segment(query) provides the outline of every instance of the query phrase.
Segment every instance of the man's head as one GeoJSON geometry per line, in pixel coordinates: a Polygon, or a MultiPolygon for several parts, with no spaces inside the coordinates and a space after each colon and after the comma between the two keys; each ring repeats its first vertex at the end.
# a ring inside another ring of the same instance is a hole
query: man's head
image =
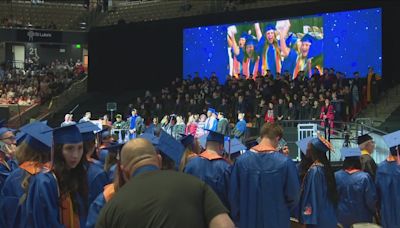
{"type": "Polygon", "coordinates": [[[131,113],[132,115],[133,116],[137,114],[137,110],[136,109],[132,109],[131,113]]]}
{"type": "Polygon", "coordinates": [[[91,112],[86,112],[85,115],[86,118],[89,119],[91,118],[91,112]]]}
{"type": "Polygon", "coordinates": [[[122,115],[121,114],[117,114],[116,117],[116,121],[120,122],[121,120],[122,122],[122,115]]]}
{"type": "Polygon", "coordinates": [[[283,128],[279,125],[276,123],[265,123],[262,127],[260,131],[260,136],[263,141],[265,141],[272,146],[276,148],[278,145],[279,141],[283,136],[283,128]]]}
{"type": "Polygon", "coordinates": [[[121,164],[120,164],[124,179],[128,180],[137,169],[145,165],[153,165],[159,168],[161,167],[162,158],[156,151],[154,147],[148,140],[141,138],[136,138],[131,140],[122,147],[121,154],[121,164]]]}
{"type": "Polygon", "coordinates": [[[238,115],[238,119],[239,121],[244,119],[245,113],[239,112],[238,115]]]}
{"type": "Polygon", "coordinates": [[[370,135],[366,134],[358,137],[357,142],[361,150],[365,150],[369,152],[368,153],[372,154],[375,148],[375,143],[370,135]]]}
{"type": "Polygon", "coordinates": [[[218,112],[218,119],[220,119],[224,118],[224,113],[222,112],[218,112]]]}

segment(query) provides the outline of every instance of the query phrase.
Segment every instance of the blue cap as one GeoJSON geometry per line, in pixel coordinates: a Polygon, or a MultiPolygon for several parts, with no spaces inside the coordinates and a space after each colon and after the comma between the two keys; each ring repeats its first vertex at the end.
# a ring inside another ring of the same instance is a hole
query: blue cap
{"type": "Polygon", "coordinates": [[[312,44],[313,43],[313,39],[314,39],[311,35],[307,34],[306,34],[302,37],[301,41],[304,42],[308,42],[312,44]]]}
{"type": "Polygon", "coordinates": [[[251,45],[255,46],[256,44],[254,39],[247,39],[245,45],[246,46],[251,45]]]}
{"type": "Polygon", "coordinates": [[[293,34],[295,33],[291,33],[285,41],[286,45],[289,47],[290,47],[297,42],[298,38],[293,34]]]}
{"type": "Polygon", "coordinates": [[[316,149],[320,152],[325,153],[332,148],[331,144],[325,139],[320,136],[321,137],[313,138],[310,142],[315,148],[316,149]]]}
{"type": "Polygon", "coordinates": [[[175,162],[175,167],[177,170],[179,166],[181,161],[182,156],[185,150],[184,146],[167,133],[165,131],[161,131],[159,141],[158,149],[172,160],[175,162]]]}
{"type": "Polygon", "coordinates": [[[85,143],[87,141],[91,141],[95,140],[95,133],[93,132],[101,130],[98,126],[89,121],[85,121],[78,124],[77,125],[81,134],[82,134],[82,139],[85,143]]]}
{"type": "Polygon", "coordinates": [[[248,37],[248,33],[244,32],[243,31],[240,37],[240,38],[244,38],[247,39],[248,37]]]}
{"type": "Polygon", "coordinates": [[[152,143],[152,145],[156,147],[159,143],[159,138],[154,135],[155,134],[149,133],[144,133],[140,135],[139,134],[138,138],[143,138],[147,140],[151,143],[152,143]]]}
{"type": "Polygon", "coordinates": [[[310,136],[305,138],[304,138],[296,142],[296,144],[303,154],[306,155],[307,151],[307,149],[308,145],[313,138],[314,137],[310,136]]]}
{"type": "Polygon", "coordinates": [[[74,144],[82,142],[82,136],[80,132],[78,126],[77,128],[76,124],[72,124],[74,125],[71,125],[60,127],[53,129],[53,139],[55,144],[74,144]]]}
{"type": "Polygon", "coordinates": [[[113,153],[117,153],[121,150],[125,143],[121,143],[113,142],[115,143],[111,143],[107,146],[102,149],[104,150],[108,150],[108,152],[113,153]]]}
{"type": "Polygon", "coordinates": [[[341,154],[343,161],[345,158],[352,157],[360,157],[361,155],[361,150],[358,148],[353,148],[343,147],[341,150],[341,154]]]}
{"type": "MultiPolygon", "coordinates": [[[[40,151],[46,152],[51,150],[52,142],[52,134],[51,132],[52,128],[41,122],[35,122],[28,124],[20,128],[21,133],[24,134],[23,139],[28,145],[37,150],[40,151]]],[[[21,141],[21,138],[18,140],[21,141]]]]}
{"type": "Polygon", "coordinates": [[[210,130],[209,131],[208,129],[209,133],[207,137],[207,143],[208,141],[212,141],[219,142],[220,144],[224,144],[224,135],[220,133],[210,130]]]}
{"type": "Polygon", "coordinates": [[[209,111],[212,113],[216,114],[216,110],[213,108],[208,108],[208,112],[209,111]]]}
{"type": "Polygon", "coordinates": [[[225,137],[224,148],[225,151],[229,154],[233,154],[247,149],[245,145],[243,144],[236,138],[225,137]]]}
{"type": "Polygon", "coordinates": [[[27,134],[23,132],[19,131],[21,132],[17,132],[16,135],[16,144],[17,146],[21,144],[24,140],[27,134]]]}
{"type": "Polygon", "coordinates": [[[189,146],[189,145],[193,144],[194,140],[194,136],[190,134],[188,135],[180,134],[183,136],[180,140],[181,144],[185,147],[189,146]]]}
{"type": "Polygon", "coordinates": [[[383,139],[387,145],[390,149],[391,151],[396,148],[396,147],[400,145],[400,129],[399,131],[393,132],[389,134],[383,136],[383,139]]]}
{"type": "Polygon", "coordinates": [[[264,33],[270,30],[274,30],[275,31],[276,30],[276,26],[272,24],[267,24],[264,28],[264,33]]]}

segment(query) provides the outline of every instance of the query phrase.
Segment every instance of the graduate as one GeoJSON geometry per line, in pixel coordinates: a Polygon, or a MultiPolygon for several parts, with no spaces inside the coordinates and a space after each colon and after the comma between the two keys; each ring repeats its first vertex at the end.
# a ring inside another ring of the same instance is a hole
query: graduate
{"type": "Polygon", "coordinates": [[[308,145],[306,156],[311,157],[313,163],[309,168],[303,180],[301,191],[299,207],[299,221],[307,227],[336,228],[337,224],[336,211],[338,200],[335,177],[330,164],[326,156],[326,152],[332,148],[331,144],[325,139],[320,136],[311,140],[308,145]]]}
{"type": "Polygon", "coordinates": [[[4,121],[0,121],[0,191],[6,179],[11,172],[12,171],[18,167],[18,166],[17,162],[11,157],[13,156],[11,151],[9,151],[10,148],[15,147],[16,142],[15,140],[15,136],[13,132],[13,130],[3,126],[4,121]]]}
{"type": "Polygon", "coordinates": [[[103,191],[104,186],[110,182],[108,177],[105,171],[98,165],[98,161],[91,157],[94,153],[96,148],[95,141],[95,135],[94,131],[99,131],[100,129],[99,127],[91,122],[87,121],[77,125],[82,135],[83,145],[84,152],[86,160],[86,166],[88,186],[88,200],[89,206],[93,202],[96,197],[103,191]]]}
{"type": "Polygon", "coordinates": [[[207,183],[215,192],[219,197],[226,207],[229,208],[228,197],[227,195],[228,191],[229,177],[231,165],[222,157],[224,150],[224,142],[225,140],[223,135],[214,131],[209,131],[207,138],[206,150],[197,157],[191,159],[188,163],[184,169],[184,172],[192,175],[197,177],[207,183]]]}
{"type": "Polygon", "coordinates": [[[167,170],[174,170],[178,171],[185,151],[185,147],[178,141],[170,135],[169,134],[162,130],[159,139],[153,139],[147,140],[153,144],[157,143],[156,148],[160,153],[162,157],[162,169],[167,170]]]}
{"type": "Polygon", "coordinates": [[[108,146],[103,149],[108,152],[105,160],[104,171],[106,172],[108,180],[108,183],[112,182],[114,179],[115,174],[117,166],[118,160],[118,155],[124,143],[118,143],[114,142],[116,143],[112,143],[108,146]]]}
{"type": "Polygon", "coordinates": [[[258,41],[257,52],[261,59],[261,64],[259,64],[260,68],[261,75],[266,76],[268,69],[274,76],[277,73],[281,73],[282,64],[281,59],[281,54],[280,45],[275,35],[276,29],[275,25],[271,24],[267,24],[264,29],[264,34],[262,34],[258,24],[257,22],[255,27],[258,41]]]}
{"type": "Polygon", "coordinates": [[[181,144],[185,147],[185,150],[180,163],[179,167],[179,171],[183,171],[186,165],[192,158],[197,157],[197,154],[199,154],[201,150],[200,146],[197,140],[198,139],[195,139],[193,135],[189,134],[190,135],[181,135],[183,136],[180,140],[181,144]]]}
{"type": "Polygon", "coordinates": [[[376,210],[376,200],[377,202],[376,188],[374,182],[368,173],[362,171],[360,161],[361,151],[357,148],[342,148],[341,153],[344,159],[343,168],[335,173],[336,184],[337,186],[337,191],[339,195],[339,199],[337,213],[339,223],[343,225],[344,228],[350,228],[353,224],[362,222],[372,223],[376,210]]]}
{"type": "Polygon", "coordinates": [[[26,204],[26,200],[28,189],[30,185],[31,177],[45,170],[49,170],[49,165],[52,141],[51,136],[51,132],[43,133],[40,132],[52,130],[46,124],[39,122],[35,122],[20,128],[20,132],[24,135],[18,145],[16,153],[16,157],[20,163],[20,166],[11,172],[4,185],[0,195],[0,227],[24,227],[28,226],[26,218],[27,214],[23,208],[26,204]]]}
{"type": "Polygon", "coordinates": [[[245,113],[240,112],[238,115],[238,121],[235,126],[233,130],[233,134],[235,138],[239,139],[243,142],[247,128],[246,124],[247,124],[244,118],[245,114],[245,113]]]}
{"type": "Polygon", "coordinates": [[[216,110],[212,108],[209,108],[207,112],[207,118],[205,122],[204,130],[208,130],[215,131],[217,130],[218,122],[216,114],[216,110]]]}
{"type": "Polygon", "coordinates": [[[283,130],[278,124],[263,124],[260,134],[261,140],[258,145],[253,147],[237,158],[232,168],[229,191],[229,196],[231,208],[231,215],[237,227],[255,227],[290,228],[290,209],[298,203],[300,185],[295,164],[286,156],[276,150],[279,141],[283,134],[283,130]]]}
{"type": "Polygon", "coordinates": [[[51,170],[47,172],[42,172],[32,176],[26,199],[26,209],[28,214],[25,218],[32,227],[51,228],[63,227],[70,228],[74,228],[85,227],[86,220],[88,196],[87,183],[87,176],[85,166],[85,156],[83,148],[82,136],[76,124],[58,128],[53,130],[53,162],[51,170]]]}
{"type": "Polygon", "coordinates": [[[260,58],[257,54],[255,50],[256,45],[257,47],[257,41],[254,39],[250,38],[246,40],[244,56],[241,58],[242,64],[242,74],[246,76],[247,80],[251,75],[256,76],[254,75],[258,75],[259,66],[259,62],[260,58]]]}
{"type": "Polygon", "coordinates": [[[362,135],[357,138],[357,142],[361,151],[361,158],[360,156],[362,170],[370,174],[370,175],[375,182],[376,172],[377,166],[374,160],[371,156],[375,149],[375,143],[370,135],[366,134],[362,135]]]}
{"type": "Polygon", "coordinates": [[[390,149],[390,153],[386,160],[382,162],[378,165],[376,176],[376,183],[378,195],[378,205],[380,213],[381,219],[381,225],[385,228],[395,228],[400,227],[400,199],[398,195],[400,191],[400,153],[399,149],[400,141],[400,131],[397,131],[384,136],[383,135],[383,139],[390,149]]]}

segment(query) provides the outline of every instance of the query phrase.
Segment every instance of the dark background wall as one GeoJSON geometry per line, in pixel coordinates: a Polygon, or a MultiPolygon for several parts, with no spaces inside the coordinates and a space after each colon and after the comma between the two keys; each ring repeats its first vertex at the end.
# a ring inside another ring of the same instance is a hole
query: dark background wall
{"type": "Polygon", "coordinates": [[[393,80],[399,80],[396,74],[396,54],[400,52],[400,45],[395,36],[400,9],[399,5],[395,2],[378,1],[348,2],[320,2],[278,7],[208,15],[151,22],[135,23],[108,27],[94,28],[89,32],[89,91],[118,93],[125,90],[150,89],[158,89],[166,85],[176,77],[182,77],[182,30],[186,27],[240,22],[263,19],[276,19],[320,13],[376,7],[383,7],[382,25],[383,73],[385,84],[391,85],[393,80]]]}

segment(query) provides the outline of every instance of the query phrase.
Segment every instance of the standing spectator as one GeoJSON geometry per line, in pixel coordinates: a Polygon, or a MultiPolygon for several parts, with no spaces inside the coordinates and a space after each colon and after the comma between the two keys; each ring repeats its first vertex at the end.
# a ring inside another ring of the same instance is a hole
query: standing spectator
{"type": "Polygon", "coordinates": [[[198,138],[205,134],[205,129],[204,131],[205,126],[206,116],[205,114],[201,114],[198,122],[198,126],[197,128],[195,137],[198,138]]]}
{"type": "Polygon", "coordinates": [[[223,112],[219,112],[218,115],[218,120],[217,131],[215,131],[224,135],[230,135],[228,134],[229,132],[229,122],[225,117],[223,112]]]}
{"type": "Polygon", "coordinates": [[[268,108],[265,114],[264,121],[267,123],[274,123],[275,121],[275,111],[274,106],[272,102],[270,102],[268,106],[268,108]]]}
{"type": "Polygon", "coordinates": [[[323,127],[329,128],[330,130],[331,131],[332,131],[334,126],[334,121],[333,123],[335,116],[334,111],[334,107],[330,104],[330,100],[327,98],[325,101],[324,105],[321,108],[320,119],[322,120],[321,125],[323,127]]]}
{"type": "Polygon", "coordinates": [[[195,116],[194,115],[190,115],[188,119],[188,120],[185,131],[185,135],[190,135],[188,134],[195,136],[196,134],[197,129],[198,125],[195,119],[195,116]]]}
{"type": "Polygon", "coordinates": [[[246,121],[244,119],[245,114],[243,113],[238,113],[238,121],[235,126],[233,130],[233,134],[235,138],[239,139],[240,141],[244,142],[245,134],[247,130],[246,121]]]}
{"type": "Polygon", "coordinates": [[[186,126],[182,117],[183,116],[177,116],[176,119],[176,124],[172,132],[172,136],[176,139],[179,139],[183,136],[181,135],[185,135],[185,132],[186,126]]]}
{"type": "Polygon", "coordinates": [[[260,136],[261,140],[259,144],[238,158],[232,168],[232,172],[230,182],[230,191],[231,215],[233,219],[238,227],[274,227],[278,228],[285,227],[290,227],[290,211],[298,202],[298,195],[300,188],[298,176],[295,164],[287,157],[275,150],[283,134],[283,129],[276,124],[265,123],[262,128],[260,136]]]}
{"type": "Polygon", "coordinates": [[[256,117],[256,122],[255,127],[257,128],[261,128],[261,127],[264,123],[265,122],[264,118],[267,110],[267,105],[266,107],[265,101],[264,99],[260,99],[259,105],[258,103],[256,107],[256,113],[255,111],[256,117]]]}
{"type": "Polygon", "coordinates": [[[313,106],[311,107],[310,114],[310,119],[313,120],[318,120],[320,115],[321,107],[320,109],[319,103],[316,99],[313,103],[313,106]]]}
{"type": "Polygon", "coordinates": [[[133,108],[131,112],[131,116],[129,120],[130,124],[129,129],[129,138],[131,139],[136,137],[136,119],[138,115],[137,112],[137,110],[133,108]]]}
{"type": "Polygon", "coordinates": [[[287,112],[287,108],[282,98],[280,98],[278,99],[277,112],[277,120],[280,121],[285,119],[285,113],[287,112]]]}
{"type": "Polygon", "coordinates": [[[375,73],[373,68],[371,67],[370,66],[368,70],[367,81],[367,99],[368,103],[372,102],[375,104],[376,104],[379,97],[380,91],[380,83],[381,77],[377,74],[375,73]]]}
{"type": "Polygon", "coordinates": [[[306,120],[308,119],[310,115],[309,116],[310,110],[309,103],[306,97],[306,96],[303,95],[301,99],[300,105],[299,108],[299,115],[298,119],[301,120],[306,120]]]}

